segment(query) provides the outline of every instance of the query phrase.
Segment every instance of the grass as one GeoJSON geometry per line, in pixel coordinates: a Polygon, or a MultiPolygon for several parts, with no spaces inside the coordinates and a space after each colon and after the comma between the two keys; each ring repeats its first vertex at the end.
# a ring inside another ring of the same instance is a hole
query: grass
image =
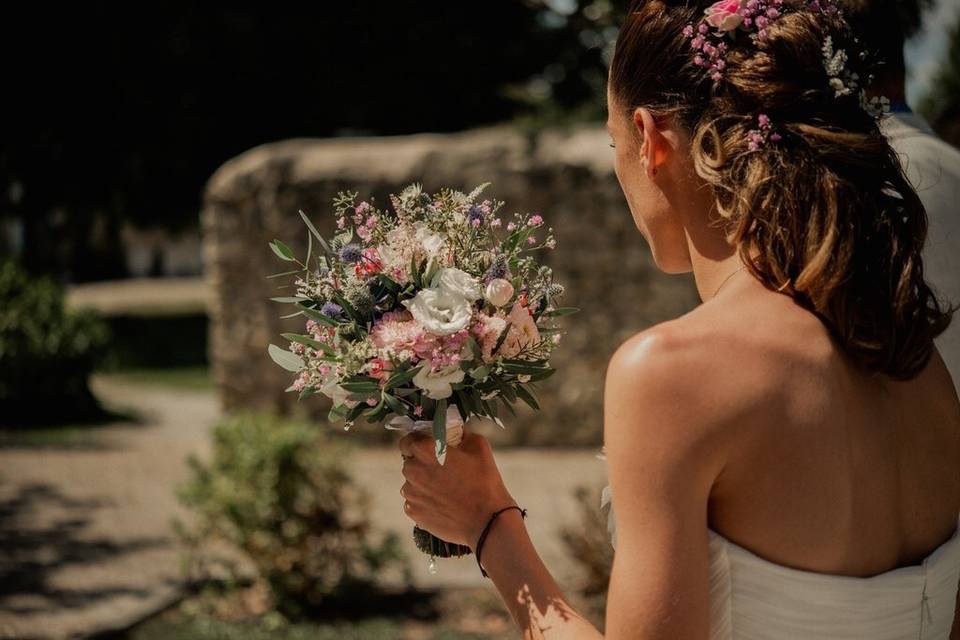
{"type": "Polygon", "coordinates": [[[162,387],[179,390],[194,391],[212,391],[214,386],[209,367],[205,365],[188,365],[188,366],[157,368],[138,368],[114,370],[98,374],[104,379],[120,383],[162,387]]]}
{"type": "Polygon", "coordinates": [[[96,437],[90,426],[80,425],[61,426],[21,429],[0,430],[0,448],[84,448],[96,444],[96,437]]]}

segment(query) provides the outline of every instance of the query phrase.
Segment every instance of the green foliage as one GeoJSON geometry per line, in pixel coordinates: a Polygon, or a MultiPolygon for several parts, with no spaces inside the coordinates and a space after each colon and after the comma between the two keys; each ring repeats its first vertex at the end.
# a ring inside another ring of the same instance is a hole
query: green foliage
{"type": "Polygon", "coordinates": [[[269,588],[275,608],[286,616],[301,616],[327,599],[368,591],[379,571],[391,568],[408,570],[393,534],[374,544],[366,514],[368,497],[356,487],[345,467],[345,444],[328,439],[317,427],[302,423],[280,421],[274,418],[249,414],[226,418],[214,430],[213,455],[209,464],[191,458],[192,478],[179,494],[182,502],[195,513],[193,527],[180,526],[182,534],[192,548],[190,563],[194,569],[202,569],[210,557],[202,549],[210,543],[224,543],[246,556],[269,588]]]}
{"type": "Polygon", "coordinates": [[[0,261],[0,420],[6,425],[18,426],[41,423],[50,423],[69,417],[73,423],[95,415],[99,408],[88,387],[89,375],[105,353],[108,335],[105,325],[91,312],[69,312],[64,308],[62,288],[50,278],[33,278],[12,261],[0,261]]]}

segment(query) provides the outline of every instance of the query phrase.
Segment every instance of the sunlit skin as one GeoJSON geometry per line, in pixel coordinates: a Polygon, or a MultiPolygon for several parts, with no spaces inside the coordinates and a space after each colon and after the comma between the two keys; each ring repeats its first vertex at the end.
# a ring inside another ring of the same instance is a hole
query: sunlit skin
{"type": "MultiPolygon", "coordinates": [[[[705,639],[709,636],[708,527],[771,561],[807,571],[866,577],[922,559],[954,533],[960,506],[960,408],[950,377],[938,354],[916,379],[903,383],[863,372],[841,352],[820,320],[783,295],[769,291],[747,273],[716,222],[711,195],[695,173],[688,152],[689,135],[669,119],[656,119],[646,108],[628,109],[611,96],[608,122],[617,174],[633,217],[661,269],[671,273],[691,271],[704,304],[683,317],[653,327],[627,340],[614,354],[607,369],[604,399],[604,434],[619,537],[609,590],[604,637],[573,609],[535,551],[518,511],[505,512],[495,523],[483,549],[483,564],[525,638],[705,639]]],[[[410,435],[400,442],[405,482],[401,490],[404,508],[412,520],[446,540],[474,546],[490,513],[515,502],[502,481],[486,438],[468,431],[461,446],[449,451],[445,466],[437,465],[430,437],[410,435]]]]}

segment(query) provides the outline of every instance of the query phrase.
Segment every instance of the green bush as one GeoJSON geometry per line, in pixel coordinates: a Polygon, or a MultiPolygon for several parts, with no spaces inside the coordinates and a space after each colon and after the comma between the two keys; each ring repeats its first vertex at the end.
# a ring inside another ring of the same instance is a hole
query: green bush
{"type": "Polygon", "coordinates": [[[81,422],[97,414],[99,410],[88,385],[89,375],[105,353],[108,333],[104,324],[91,312],[73,313],[64,309],[62,288],[50,278],[30,276],[13,261],[0,261],[0,420],[5,425],[18,426],[62,421],[81,422]]]}
{"type": "Polygon", "coordinates": [[[394,534],[385,536],[374,544],[367,515],[368,499],[346,472],[345,444],[331,440],[316,426],[250,414],[228,417],[215,428],[212,459],[209,465],[191,458],[192,478],[179,494],[182,502],[195,513],[192,527],[179,526],[182,534],[193,549],[190,559],[191,570],[203,569],[210,556],[203,553],[224,542],[249,560],[270,590],[276,610],[289,617],[300,617],[328,600],[368,593],[378,573],[391,567],[409,571],[394,534]]]}

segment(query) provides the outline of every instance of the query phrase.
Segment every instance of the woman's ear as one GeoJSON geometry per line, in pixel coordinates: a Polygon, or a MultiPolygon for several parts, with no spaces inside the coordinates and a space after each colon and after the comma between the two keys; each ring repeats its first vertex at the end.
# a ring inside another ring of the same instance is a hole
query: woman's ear
{"type": "Polygon", "coordinates": [[[673,147],[669,138],[658,128],[657,123],[653,115],[648,109],[641,107],[634,110],[633,115],[633,123],[635,130],[641,141],[640,150],[640,160],[648,177],[651,178],[657,174],[658,170],[666,161],[669,154],[673,147]]]}

